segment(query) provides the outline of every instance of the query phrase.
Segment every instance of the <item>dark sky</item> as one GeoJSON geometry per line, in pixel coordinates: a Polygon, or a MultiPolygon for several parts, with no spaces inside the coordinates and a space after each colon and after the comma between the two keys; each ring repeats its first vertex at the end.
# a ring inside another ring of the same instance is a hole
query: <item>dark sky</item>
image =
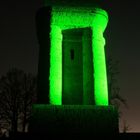
{"type": "Polygon", "coordinates": [[[36,73],[37,71],[38,51],[38,43],[36,35],[35,22],[35,15],[37,10],[38,10],[41,5],[39,1],[41,0],[0,0],[0,64],[1,70],[0,68],[0,73],[5,73],[9,68],[13,67],[17,67],[25,70],[28,72],[32,72],[36,73]]]}
{"type": "Polygon", "coordinates": [[[112,5],[109,16],[110,16],[110,20],[109,25],[107,29],[107,43],[106,47],[108,47],[108,50],[115,58],[116,59],[120,61],[120,68],[119,66],[120,74],[119,79],[120,89],[121,89],[120,93],[127,101],[129,108],[128,110],[123,110],[124,112],[124,117],[132,129],[129,131],[136,131],[140,132],[140,113],[139,109],[140,105],[140,57],[140,42],[139,44],[140,38],[140,20],[139,9],[140,9],[139,5],[137,1],[132,2],[130,1],[123,0],[123,4],[121,0],[113,3],[112,4],[112,5]]]}
{"type": "MultiPolygon", "coordinates": [[[[116,0],[118,2],[106,3],[109,11],[109,23],[107,29],[105,33],[106,41],[106,47],[108,48],[108,52],[112,55],[114,59],[119,60],[120,62],[119,70],[120,70],[119,80],[120,90],[121,88],[120,94],[126,99],[128,103],[129,109],[123,109],[124,114],[124,118],[132,129],[130,131],[136,132],[140,132],[140,113],[139,109],[140,103],[140,42],[140,18],[139,11],[140,7],[137,1],[130,2],[126,0],[122,0],[123,2],[116,0]]],[[[37,40],[35,24],[35,16],[36,12],[41,6],[41,0],[0,0],[0,75],[4,74],[12,67],[16,67],[25,70],[26,72],[37,73],[38,57],[39,44],[37,40]]]]}

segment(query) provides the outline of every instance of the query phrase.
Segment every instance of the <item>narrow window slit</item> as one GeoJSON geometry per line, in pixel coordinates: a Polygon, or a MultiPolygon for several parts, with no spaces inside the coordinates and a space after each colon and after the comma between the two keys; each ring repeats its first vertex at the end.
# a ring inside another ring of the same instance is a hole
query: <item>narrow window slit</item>
{"type": "Polygon", "coordinates": [[[70,51],[71,60],[74,60],[74,50],[72,48],[70,51]]]}

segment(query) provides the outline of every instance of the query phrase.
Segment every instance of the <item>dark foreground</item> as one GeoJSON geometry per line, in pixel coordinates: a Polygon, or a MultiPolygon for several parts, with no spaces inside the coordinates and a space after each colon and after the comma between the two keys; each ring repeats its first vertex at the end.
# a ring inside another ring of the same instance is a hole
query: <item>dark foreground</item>
{"type": "Polygon", "coordinates": [[[61,135],[57,134],[47,135],[43,134],[45,135],[39,134],[38,135],[36,134],[32,135],[28,133],[24,134],[20,133],[20,134],[13,136],[12,136],[9,138],[3,138],[5,137],[0,138],[1,139],[19,139],[19,140],[23,139],[27,140],[25,139],[35,140],[33,139],[44,140],[57,140],[57,139],[61,140],[65,139],[63,140],[74,140],[74,139],[78,140],[82,139],[87,140],[93,140],[97,139],[108,140],[122,140],[120,139],[126,140],[130,139],[133,140],[135,139],[140,140],[140,133],[120,133],[117,135],[113,136],[109,135],[111,136],[103,135],[94,136],[92,135],[89,136],[85,135],[61,135]]]}

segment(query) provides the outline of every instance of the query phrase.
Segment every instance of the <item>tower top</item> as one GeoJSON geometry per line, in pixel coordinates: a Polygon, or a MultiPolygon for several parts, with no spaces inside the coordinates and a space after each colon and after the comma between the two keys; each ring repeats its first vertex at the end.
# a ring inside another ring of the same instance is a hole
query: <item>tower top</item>
{"type": "Polygon", "coordinates": [[[106,6],[106,1],[109,1],[107,0],[43,0],[44,7],[45,6],[67,6],[82,7],[80,6],[85,7],[98,7],[102,8],[106,7],[105,4],[106,6]]]}

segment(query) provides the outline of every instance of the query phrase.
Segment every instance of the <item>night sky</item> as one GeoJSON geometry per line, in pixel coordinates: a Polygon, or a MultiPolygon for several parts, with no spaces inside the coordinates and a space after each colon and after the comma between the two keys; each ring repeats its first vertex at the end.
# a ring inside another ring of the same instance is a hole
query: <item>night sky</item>
{"type": "MultiPolygon", "coordinates": [[[[140,42],[140,24],[139,5],[136,0],[134,2],[123,0],[123,4],[121,1],[117,0],[117,2],[107,3],[106,2],[109,13],[109,23],[107,29],[105,33],[107,52],[112,55],[114,60],[119,60],[120,62],[119,69],[120,73],[118,78],[119,82],[120,89],[120,93],[127,101],[128,105],[128,109],[122,106],[123,114],[123,118],[125,119],[132,129],[129,131],[134,132],[140,132],[140,113],[139,109],[140,103],[140,42]]],[[[27,72],[37,74],[39,46],[36,34],[35,20],[35,16],[36,12],[41,6],[41,0],[0,0],[0,76],[6,73],[10,68],[15,67],[22,69],[27,72]]]]}

